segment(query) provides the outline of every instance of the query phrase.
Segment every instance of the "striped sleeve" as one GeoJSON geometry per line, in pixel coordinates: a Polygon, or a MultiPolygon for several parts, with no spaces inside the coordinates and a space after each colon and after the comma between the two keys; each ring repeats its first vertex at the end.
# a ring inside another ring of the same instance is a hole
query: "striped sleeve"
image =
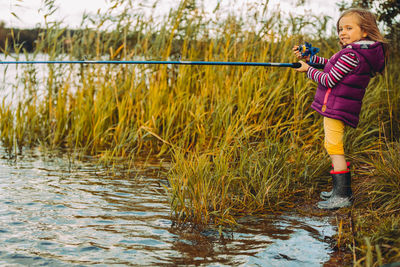
{"type": "Polygon", "coordinates": [[[311,66],[307,72],[307,76],[314,81],[319,83],[328,88],[332,88],[344,78],[347,74],[353,70],[358,66],[359,62],[355,54],[350,52],[342,55],[335,64],[330,71],[326,73],[313,68],[311,66]]]}
{"type": "Polygon", "coordinates": [[[311,63],[324,64],[324,65],[329,61],[326,58],[320,57],[315,55],[311,57],[310,60],[311,63]]]}

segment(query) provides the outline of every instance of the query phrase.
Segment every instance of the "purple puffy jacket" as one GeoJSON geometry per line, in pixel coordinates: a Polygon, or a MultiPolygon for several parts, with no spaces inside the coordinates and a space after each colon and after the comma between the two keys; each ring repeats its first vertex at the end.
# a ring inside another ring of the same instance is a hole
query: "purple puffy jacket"
{"type": "Polygon", "coordinates": [[[311,107],[322,115],[331,118],[340,120],[354,128],[358,125],[360,112],[365,91],[372,76],[378,72],[382,72],[385,66],[385,59],[383,45],[379,42],[368,44],[362,41],[348,45],[330,58],[323,71],[328,73],[335,64],[342,54],[350,52],[354,53],[357,57],[359,61],[358,66],[351,72],[344,76],[342,80],[332,88],[327,88],[319,84],[311,107]]]}

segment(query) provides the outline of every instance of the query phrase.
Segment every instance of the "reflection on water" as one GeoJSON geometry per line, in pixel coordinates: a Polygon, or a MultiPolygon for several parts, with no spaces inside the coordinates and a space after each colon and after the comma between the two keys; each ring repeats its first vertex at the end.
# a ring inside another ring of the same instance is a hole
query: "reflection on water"
{"type": "Polygon", "coordinates": [[[22,266],[43,265],[57,266],[94,265],[103,266],[118,265],[123,266],[156,265],[196,265],[219,266],[244,265],[257,266],[319,266],[329,259],[330,247],[324,240],[334,234],[334,229],[328,222],[319,219],[301,218],[292,215],[274,216],[266,218],[249,217],[239,220],[241,227],[233,232],[225,233],[221,239],[217,232],[211,230],[198,232],[174,226],[171,220],[169,204],[162,185],[167,183],[158,167],[150,167],[137,173],[125,173],[111,174],[101,167],[85,162],[71,162],[64,156],[47,156],[36,151],[32,151],[17,159],[9,160],[3,152],[0,161],[0,251],[0,265],[22,266]]]}

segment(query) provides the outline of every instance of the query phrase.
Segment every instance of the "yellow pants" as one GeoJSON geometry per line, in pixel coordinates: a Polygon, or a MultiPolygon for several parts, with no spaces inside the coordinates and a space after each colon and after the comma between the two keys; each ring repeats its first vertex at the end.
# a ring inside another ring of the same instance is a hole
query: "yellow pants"
{"type": "Polygon", "coordinates": [[[343,143],[344,129],[345,125],[342,121],[330,118],[324,117],[324,129],[325,135],[324,146],[326,149],[329,155],[344,155],[344,147],[343,143]]]}

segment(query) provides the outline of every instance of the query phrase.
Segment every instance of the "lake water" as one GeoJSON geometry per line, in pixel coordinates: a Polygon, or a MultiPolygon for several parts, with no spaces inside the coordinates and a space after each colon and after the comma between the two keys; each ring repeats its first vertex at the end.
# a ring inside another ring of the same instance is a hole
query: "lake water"
{"type": "Polygon", "coordinates": [[[136,172],[124,173],[124,171],[111,172],[91,162],[73,161],[67,156],[54,153],[44,153],[37,150],[24,152],[24,156],[10,159],[3,151],[0,156],[0,253],[0,264],[15,266],[64,266],[87,265],[108,266],[113,265],[126,266],[193,265],[216,266],[320,266],[330,258],[331,249],[327,241],[336,231],[327,219],[299,217],[293,214],[264,217],[248,217],[238,220],[241,226],[234,231],[226,231],[220,239],[218,232],[211,230],[198,231],[188,228],[176,226],[170,216],[170,207],[162,184],[167,184],[163,168],[156,165],[146,165],[136,172]]]}
{"type": "MultiPolygon", "coordinates": [[[[11,266],[165,266],[187,265],[202,266],[321,266],[329,260],[332,252],[329,241],[335,233],[335,227],[330,224],[328,218],[302,217],[292,213],[277,215],[239,218],[240,225],[234,230],[226,230],[220,238],[218,232],[211,229],[200,231],[176,225],[172,219],[169,203],[163,186],[167,184],[165,167],[160,166],[156,163],[145,164],[139,160],[135,163],[141,167],[135,171],[127,172],[122,169],[111,171],[94,163],[90,158],[84,161],[72,160],[68,154],[55,152],[42,152],[38,150],[25,150],[22,155],[12,158],[0,147],[0,266],[11,266]]],[[[1,87],[1,100],[11,101],[19,88],[17,76],[22,78],[24,68],[2,65],[0,69],[3,76],[1,87]]],[[[45,66],[37,66],[43,70],[38,79],[45,79],[45,66]]]]}

